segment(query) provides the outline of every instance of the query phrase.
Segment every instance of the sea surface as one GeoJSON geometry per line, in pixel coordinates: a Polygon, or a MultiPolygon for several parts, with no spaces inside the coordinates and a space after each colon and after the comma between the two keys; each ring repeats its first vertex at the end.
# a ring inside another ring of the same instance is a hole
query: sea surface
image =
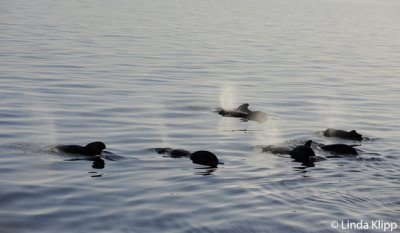
{"type": "Polygon", "coordinates": [[[0,5],[0,233],[80,233],[97,232],[146,233],[163,232],[167,233],[312,232],[362,232],[346,223],[370,223],[363,232],[383,232],[383,228],[373,229],[370,222],[378,219],[386,223],[397,223],[400,232],[400,13],[400,1],[396,0],[200,0],[117,0],[113,1],[75,0],[62,1],[46,0],[1,0],[0,5]],[[312,166],[306,166],[285,155],[276,155],[260,150],[263,146],[281,144],[294,146],[303,144],[307,139],[322,144],[344,143],[356,146],[360,156],[331,156],[313,144],[315,153],[322,158],[312,166]],[[108,146],[103,156],[104,168],[78,156],[53,152],[54,146],[60,144],[85,145],[94,141],[102,141],[108,146]],[[153,152],[156,147],[182,148],[191,151],[208,150],[216,154],[223,163],[216,168],[193,164],[189,158],[173,158],[153,152]],[[216,108],[233,108],[243,103],[250,103],[250,109],[268,113],[268,120],[262,123],[217,115],[216,108]],[[324,137],[321,131],[330,128],[358,131],[367,139],[359,142],[324,137]]]}

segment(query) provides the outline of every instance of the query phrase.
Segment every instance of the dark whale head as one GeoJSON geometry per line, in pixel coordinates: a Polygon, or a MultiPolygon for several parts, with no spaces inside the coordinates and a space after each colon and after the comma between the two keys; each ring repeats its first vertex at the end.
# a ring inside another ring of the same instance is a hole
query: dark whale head
{"type": "Polygon", "coordinates": [[[312,141],[313,140],[310,140],[306,141],[307,142],[303,145],[306,147],[311,147],[312,141]]]}
{"type": "Polygon", "coordinates": [[[204,165],[212,167],[217,167],[219,163],[220,164],[221,164],[215,154],[212,153],[208,151],[196,151],[190,155],[190,159],[191,159],[193,163],[204,165]]]}
{"type": "Polygon", "coordinates": [[[102,142],[96,141],[98,142],[93,142],[88,144],[84,147],[85,153],[85,154],[90,155],[100,155],[102,151],[102,150],[106,149],[106,145],[102,142]]]}
{"type": "Polygon", "coordinates": [[[315,155],[314,151],[312,150],[311,145],[312,141],[310,140],[309,140],[302,146],[298,146],[293,149],[290,153],[291,157],[295,160],[299,162],[307,162],[305,163],[312,161],[312,159],[315,155]]]}
{"type": "Polygon", "coordinates": [[[101,155],[102,151],[106,148],[106,145],[102,142],[92,142],[83,147],[84,146],[76,145],[59,145],[54,148],[56,148],[60,151],[64,153],[75,154],[90,156],[101,155]]]}
{"type": "Polygon", "coordinates": [[[363,140],[363,139],[362,135],[356,132],[356,130],[351,130],[348,135],[349,137],[350,138],[356,140],[361,140],[359,141],[363,140]]]}
{"type": "Polygon", "coordinates": [[[331,128],[329,128],[324,131],[324,136],[329,137],[336,137],[344,139],[348,139],[353,140],[362,141],[363,139],[362,135],[356,132],[356,130],[347,131],[343,130],[339,130],[331,128]]]}

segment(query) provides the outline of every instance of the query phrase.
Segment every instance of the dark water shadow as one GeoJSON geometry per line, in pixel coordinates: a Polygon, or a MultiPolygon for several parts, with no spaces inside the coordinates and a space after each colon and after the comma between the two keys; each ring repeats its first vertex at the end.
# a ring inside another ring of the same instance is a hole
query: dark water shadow
{"type": "Polygon", "coordinates": [[[310,165],[301,164],[301,166],[299,166],[297,165],[292,167],[294,171],[301,172],[299,173],[304,173],[304,174],[309,172],[309,169],[307,168],[314,167],[313,165],[309,164],[310,165]]]}
{"type": "Polygon", "coordinates": [[[327,159],[324,157],[319,156],[315,156],[309,159],[311,160],[308,161],[298,161],[294,159],[293,158],[292,162],[300,163],[302,166],[299,167],[297,166],[293,168],[299,169],[303,169],[313,167],[315,167],[318,162],[324,161],[327,159]]]}
{"type": "Polygon", "coordinates": [[[96,178],[97,177],[101,177],[104,175],[100,173],[99,173],[96,171],[91,171],[87,173],[92,174],[90,177],[96,178]]]}
{"type": "Polygon", "coordinates": [[[92,161],[92,163],[91,167],[94,169],[104,169],[105,167],[105,162],[102,158],[98,157],[94,157],[96,158],[78,158],[66,159],[63,161],[92,161]]]}
{"type": "Polygon", "coordinates": [[[318,162],[326,160],[326,158],[318,156],[315,156],[312,160],[308,161],[297,161],[293,159],[292,162],[293,163],[297,164],[292,166],[293,170],[303,174],[303,176],[308,177],[306,174],[312,171],[311,168],[315,167],[318,162]]]}
{"type": "Polygon", "coordinates": [[[218,168],[216,167],[198,167],[194,169],[202,170],[203,171],[194,172],[194,175],[208,176],[213,174],[218,168]]]}

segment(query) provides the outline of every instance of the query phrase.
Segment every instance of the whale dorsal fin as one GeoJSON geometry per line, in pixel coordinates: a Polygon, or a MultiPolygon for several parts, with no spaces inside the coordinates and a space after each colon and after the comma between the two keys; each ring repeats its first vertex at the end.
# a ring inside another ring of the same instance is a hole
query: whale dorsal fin
{"type": "Polygon", "coordinates": [[[243,112],[250,112],[249,108],[248,110],[249,104],[247,103],[245,103],[241,105],[236,109],[243,112]]]}
{"type": "Polygon", "coordinates": [[[312,141],[313,140],[308,140],[304,145],[304,146],[309,147],[311,147],[312,141]]]}

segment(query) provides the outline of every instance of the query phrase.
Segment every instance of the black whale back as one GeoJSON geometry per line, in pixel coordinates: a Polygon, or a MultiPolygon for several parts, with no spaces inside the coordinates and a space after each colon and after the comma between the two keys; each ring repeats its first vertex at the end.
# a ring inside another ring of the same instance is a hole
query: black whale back
{"type": "Polygon", "coordinates": [[[190,155],[190,159],[191,159],[193,163],[204,165],[212,167],[217,167],[218,163],[219,165],[220,163],[216,155],[208,151],[196,151],[190,155]]]}
{"type": "Polygon", "coordinates": [[[348,139],[353,140],[362,141],[363,139],[362,135],[356,132],[356,130],[347,131],[343,130],[339,130],[331,128],[329,128],[324,131],[324,136],[329,137],[336,137],[344,139],[348,139]]]}
{"type": "Polygon", "coordinates": [[[93,142],[88,144],[85,146],[85,150],[88,154],[89,155],[100,155],[102,151],[103,150],[107,147],[106,146],[103,142],[96,141],[98,142],[93,142]]]}
{"type": "Polygon", "coordinates": [[[315,154],[311,147],[312,140],[308,140],[303,146],[298,146],[293,149],[290,153],[291,157],[297,161],[302,162],[309,162],[311,158],[315,156],[315,154]]]}
{"type": "Polygon", "coordinates": [[[353,155],[358,155],[358,152],[353,148],[355,147],[344,144],[330,144],[332,145],[327,145],[321,146],[321,149],[328,151],[334,154],[353,155]]]}
{"type": "Polygon", "coordinates": [[[79,145],[59,145],[55,147],[61,152],[73,154],[78,154],[82,155],[91,156],[100,155],[102,152],[106,147],[104,143],[102,142],[92,142],[83,147],[79,145]]]}

